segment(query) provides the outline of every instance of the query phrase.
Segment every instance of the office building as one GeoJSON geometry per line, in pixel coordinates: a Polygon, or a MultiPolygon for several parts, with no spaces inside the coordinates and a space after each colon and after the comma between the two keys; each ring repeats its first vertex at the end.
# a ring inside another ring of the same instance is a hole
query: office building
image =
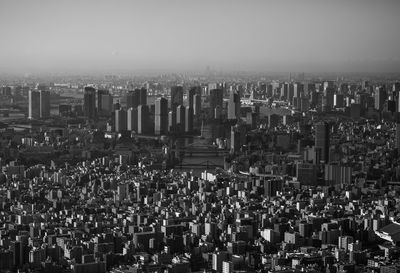
{"type": "Polygon", "coordinates": [[[201,97],[201,87],[199,86],[194,86],[189,89],[187,93],[187,102],[188,102],[187,106],[190,106],[193,110],[195,106],[194,103],[195,103],[194,96],[196,95],[200,95],[201,97]]]}
{"type": "Polygon", "coordinates": [[[352,167],[343,166],[335,164],[326,164],[324,170],[325,183],[328,185],[338,185],[347,184],[347,185],[351,184],[352,178],[352,174],[353,170],[352,167]]]}
{"type": "Polygon", "coordinates": [[[200,116],[201,112],[201,96],[200,94],[196,94],[194,95],[193,108],[193,112],[194,116],[200,116]]]}
{"type": "Polygon", "coordinates": [[[172,110],[168,112],[168,131],[172,133],[175,132],[176,128],[176,111],[172,111],[172,110]]]}
{"type": "Polygon", "coordinates": [[[313,164],[307,163],[298,163],[296,167],[296,177],[299,182],[303,185],[316,185],[317,181],[317,166],[313,164]]]}
{"type": "Polygon", "coordinates": [[[155,134],[157,135],[166,134],[168,131],[168,100],[164,98],[158,98],[155,102],[155,134]]]}
{"type": "Polygon", "coordinates": [[[382,85],[381,87],[376,87],[374,97],[374,103],[375,109],[379,110],[379,111],[383,110],[384,103],[386,99],[386,94],[385,89],[382,85]]]}
{"type": "Polygon", "coordinates": [[[183,87],[181,86],[172,86],[170,92],[170,107],[174,112],[176,111],[178,106],[181,105],[183,105],[183,87]]]}
{"type": "Polygon", "coordinates": [[[96,103],[97,111],[98,115],[101,115],[103,112],[102,96],[110,95],[108,90],[102,90],[98,89],[96,93],[96,103]]]}
{"type": "Polygon", "coordinates": [[[215,109],[218,105],[222,110],[223,104],[223,90],[221,89],[214,89],[210,90],[210,95],[209,99],[210,103],[210,112],[211,116],[213,116],[215,109]]]}
{"type": "Polygon", "coordinates": [[[29,103],[28,116],[29,119],[39,119],[40,117],[40,91],[34,90],[30,90],[28,95],[29,99],[29,103]]]}
{"type": "Polygon", "coordinates": [[[270,197],[277,196],[277,192],[282,190],[283,186],[283,181],[281,180],[274,179],[270,179],[268,180],[264,180],[264,196],[266,197],[270,197]]]}
{"type": "Polygon", "coordinates": [[[240,118],[240,110],[241,104],[239,96],[236,92],[232,91],[231,91],[228,103],[228,119],[231,120],[237,119],[240,118]]]}
{"type": "Polygon", "coordinates": [[[127,110],[127,129],[128,131],[132,131],[137,132],[138,130],[138,109],[132,107],[127,110]]]}
{"type": "Polygon", "coordinates": [[[321,160],[326,163],[330,162],[329,161],[329,155],[330,139],[329,128],[329,124],[328,124],[324,122],[320,122],[315,125],[315,146],[316,150],[320,150],[321,154],[321,160]]]}
{"type": "Polygon", "coordinates": [[[140,104],[140,89],[134,89],[136,90],[131,90],[127,93],[126,98],[126,103],[127,109],[132,108],[137,108],[140,104]]]}
{"type": "Polygon", "coordinates": [[[94,119],[96,116],[96,92],[95,88],[91,87],[92,86],[88,86],[84,88],[84,101],[83,108],[84,116],[88,118],[89,119],[94,119]]]}
{"type": "Polygon", "coordinates": [[[185,113],[186,111],[184,106],[182,105],[178,105],[176,111],[176,126],[178,131],[180,132],[184,132],[185,130],[185,113]]]}
{"type": "Polygon", "coordinates": [[[188,133],[192,132],[193,130],[193,108],[186,106],[185,111],[185,132],[188,133]]]}
{"type": "Polygon", "coordinates": [[[127,113],[124,109],[120,109],[115,111],[115,131],[118,132],[123,132],[127,130],[127,113]]]}
{"type": "Polygon", "coordinates": [[[140,134],[145,134],[150,133],[150,118],[149,107],[146,105],[139,105],[137,109],[138,121],[138,128],[137,133],[140,134]]]}
{"type": "Polygon", "coordinates": [[[40,90],[40,118],[46,118],[50,117],[50,92],[46,90],[40,90]]]}
{"type": "Polygon", "coordinates": [[[110,117],[112,110],[113,112],[113,96],[110,94],[101,94],[99,100],[100,98],[100,106],[98,111],[99,115],[108,117],[109,115],[110,117]]]}

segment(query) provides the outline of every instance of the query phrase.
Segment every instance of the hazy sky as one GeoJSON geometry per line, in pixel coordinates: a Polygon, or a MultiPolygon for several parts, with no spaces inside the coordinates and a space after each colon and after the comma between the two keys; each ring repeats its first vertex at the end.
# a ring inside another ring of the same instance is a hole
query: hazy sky
{"type": "Polygon", "coordinates": [[[275,0],[225,0],[162,0],[158,1],[110,0],[64,0],[0,0],[0,72],[89,72],[93,71],[106,72],[145,70],[203,70],[208,66],[214,69],[236,70],[291,71],[303,72],[314,71],[389,71],[400,72],[400,0],[275,0]]]}

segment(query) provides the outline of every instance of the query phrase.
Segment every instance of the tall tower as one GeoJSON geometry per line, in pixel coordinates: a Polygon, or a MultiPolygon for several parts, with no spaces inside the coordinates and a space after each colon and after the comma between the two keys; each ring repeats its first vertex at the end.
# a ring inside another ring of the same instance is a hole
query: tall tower
{"type": "Polygon", "coordinates": [[[96,92],[95,88],[88,86],[84,88],[84,102],[83,109],[85,117],[86,117],[89,119],[94,119],[96,116],[96,92]]]}
{"type": "Polygon", "coordinates": [[[176,110],[176,122],[177,130],[180,132],[184,132],[185,130],[185,107],[183,105],[179,105],[176,110]]]}
{"type": "Polygon", "coordinates": [[[396,140],[396,148],[398,152],[398,156],[400,156],[400,121],[398,120],[397,119],[396,126],[396,136],[395,134],[396,140]]]}
{"type": "Polygon", "coordinates": [[[138,128],[138,115],[137,108],[134,108],[132,107],[127,110],[127,129],[128,131],[132,131],[137,132],[138,128]]]}
{"type": "Polygon", "coordinates": [[[168,100],[164,98],[158,98],[155,102],[155,134],[157,135],[166,134],[168,131],[168,100]]]}
{"type": "Polygon", "coordinates": [[[325,122],[320,122],[315,125],[315,146],[316,150],[319,150],[321,154],[321,160],[328,164],[329,161],[329,149],[330,143],[329,128],[329,124],[325,122]]]}
{"type": "Polygon", "coordinates": [[[127,93],[127,100],[126,98],[127,104],[127,109],[132,108],[130,107],[136,108],[141,104],[140,93],[140,89],[134,89],[136,90],[132,90],[127,93]]]}
{"type": "Polygon", "coordinates": [[[383,108],[384,103],[386,99],[385,95],[386,95],[384,87],[377,87],[375,91],[375,103],[374,105],[376,110],[382,110],[383,108]]]}
{"type": "Polygon", "coordinates": [[[127,130],[127,113],[124,109],[120,109],[115,111],[115,131],[118,132],[122,132],[127,130]]]}
{"type": "Polygon", "coordinates": [[[139,105],[137,109],[138,115],[138,133],[140,134],[144,134],[149,133],[150,129],[149,109],[147,105],[139,105]]]}
{"type": "Polygon", "coordinates": [[[31,119],[36,119],[40,118],[40,92],[36,90],[30,90],[28,95],[29,99],[29,105],[28,118],[31,119]]]}
{"type": "Polygon", "coordinates": [[[200,94],[196,94],[195,96],[194,94],[193,110],[193,112],[195,116],[199,116],[201,113],[201,96],[200,94]]]}
{"type": "Polygon", "coordinates": [[[147,89],[143,87],[143,88],[140,89],[139,94],[140,101],[140,105],[147,105],[147,89]]]}
{"type": "Polygon", "coordinates": [[[217,106],[220,106],[222,110],[223,104],[223,90],[221,89],[213,89],[211,90],[210,91],[210,111],[212,117],[217,106]]]}
{"type": "Polygon", "coordinates": [[[193,108],[188,106],[186,106],[185,111],[185,132],[189,133],[193,131],[193,108]]]}
{"type": "Polygon", "coordinates": [[[40,90],[40,117],[42,118],[46,118],[50,117],[50,92],[45,90],[40,90]]]}
{"type": "Polygon", "coordinates": [[[171,108],[174,113],[179,105],[183,105],[183,87],[181,86],[173,86],[172,88],[171,86],[170,95],[171,98],[170,105],[171,108]]]}
{"type": "Polygon", "coordinates": [[[232,91],[231,90],[230,97],[228,103],[228,118],[229,120],[233,120],[239,118],[240,116],[240,100],[239,96],[236,92],[232,91]]]}

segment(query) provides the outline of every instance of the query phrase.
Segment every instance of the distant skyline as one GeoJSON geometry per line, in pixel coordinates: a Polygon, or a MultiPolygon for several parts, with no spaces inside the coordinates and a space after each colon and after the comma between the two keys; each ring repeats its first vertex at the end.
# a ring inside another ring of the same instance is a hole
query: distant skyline
{"type": "Polygon", "coordinates": [[[94,0],[56,0],[0,0],[0,73],[127,73],[139,70],[174,72],[203,71],[208,67],[216,70],[282,72],[400,72],[400,18],[400,1],[396,0],[300,0],[256,0],[242,1],[236,0],[206,1],[177,0],[147,1],[121,0],[116,1],[94,0]]]}

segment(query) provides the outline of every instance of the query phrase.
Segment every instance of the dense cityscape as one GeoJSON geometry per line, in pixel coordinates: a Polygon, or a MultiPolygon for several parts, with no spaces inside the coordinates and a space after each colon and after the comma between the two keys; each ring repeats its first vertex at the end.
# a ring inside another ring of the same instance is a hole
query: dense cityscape
{"type": "Polygon", "coordinates": [[[3,83],[1,88],[0,203],[0,272],[322,272],[400,272],[400,240],[399,203],[400,169],[398,157],[400,150],[400,84],[395,77],[373,77],[343,76],[328,80],[302,73],[283,75],[277,78],[221,75],[215,74],[203,76],[164,75],[150,78],[110,76],[94,79],[72,79],[68,82],[37,82],[37,78],[25,78],[3,83]]]}
{"type": "Polygon", "coordinates": [[[199,1],[177,0],[0,0],[0,273],[353,273],[400,273],[400,0],[203,0],[199,1]]]}

